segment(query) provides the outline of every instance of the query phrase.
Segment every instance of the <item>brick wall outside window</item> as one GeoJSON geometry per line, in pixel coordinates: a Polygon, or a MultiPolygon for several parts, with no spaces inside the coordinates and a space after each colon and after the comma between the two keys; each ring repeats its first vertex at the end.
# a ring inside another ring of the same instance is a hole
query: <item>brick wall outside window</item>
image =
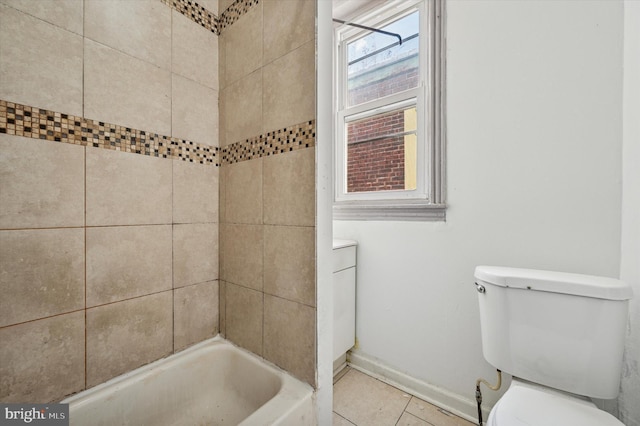
{"type": "MultiPolygon", "coordinates": [[[[405,131],[404,110],[398,110],[349,123],[347,127],[347,192],[366,192],[390,190],[405,190],[405,153],[403,136],[385,137],[391,135],[398,134],[405,131]]],[[[367,81],[367,75],[361,75],[356,78],[363,83],[349,91],[348,96],[352,105],[411,88],[416,87],[418,78],[418,69],[413,67],[400,70],[390,75],[377,80],[367,81]]]]}
{"type": "Polygon", "coordinates": [[[404,189],[404,136],[383,137],[404,132],[404,110],[400,110],[362,120],[349,124],[348,129],[347,184],[347,192],[354,192],[392,190],[404,189]]]}

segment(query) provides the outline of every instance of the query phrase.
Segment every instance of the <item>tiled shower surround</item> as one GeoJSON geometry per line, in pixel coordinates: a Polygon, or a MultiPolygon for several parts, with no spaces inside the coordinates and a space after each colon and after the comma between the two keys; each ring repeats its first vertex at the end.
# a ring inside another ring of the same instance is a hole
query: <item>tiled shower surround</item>
{"type": "Polygon", "coordinates": [[[315,120],[270,132],[221,148],[195,143],[191,141],[143,131],[126,127],[73,116],[66,114],[18,104],[0,99],[0,133],[50,141],[67,143],[164,158],[171,158],[203,164],[227,165],[260,157],[278,154],[315,146],[315,120]]]}
{"type": "Polygon", "coordinates": [[[50,2],[0,1],[0,172],[2,188],[0,197],[0,402],[53,402],[219,333],[312,384],[315,380],[315,47],[314,32],[315,0],[180,1],[176,0],[58,0],[50,2]]]}

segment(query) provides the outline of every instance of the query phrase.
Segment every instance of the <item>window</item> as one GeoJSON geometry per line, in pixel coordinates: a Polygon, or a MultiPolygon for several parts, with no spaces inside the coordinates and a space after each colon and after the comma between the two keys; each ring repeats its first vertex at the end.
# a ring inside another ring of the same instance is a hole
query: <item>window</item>
{"type": "Polygon", "coordinates": [[[343,24],[336,30],[337,102],[336,167],[334,217],[340,219],[444,220],[444,180],[443,71],[444,61],[442,13],[444,0],[388,1],[372,12],[349,22],[380,30],[379,32],[343,24]]]}

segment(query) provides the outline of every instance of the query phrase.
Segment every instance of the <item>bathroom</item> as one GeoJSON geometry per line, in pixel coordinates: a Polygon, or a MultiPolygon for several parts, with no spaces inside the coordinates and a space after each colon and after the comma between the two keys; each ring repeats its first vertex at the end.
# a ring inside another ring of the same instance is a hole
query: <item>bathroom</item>
{"type": "MultiPolygon", "coordinates": [[[[3,296],[1,304],[0,351],[1,402],[51,402],[83,390],[219,334],[315,387],[318,424],[330,424],[332,393],[330,255],[333,236],[358,241],[357,347],[351,358],[376,361],[387,373],[403,372],[421,392],[472,420],[475,410],[472,387],[479,376],[492,380],[496,372],[482,357],[473,269],[478,264],[497,264],[621,277],[640,295],[638,233],[638,101],[638,7],[634,2],[446,1],[446,221],[374,221],[332,220],[332,3],[323,0],[201,1],[195,14],[184,1],[58,1],[0,0],[0,100],[29,108],[43,120],[31,135],[0,134],[2,181],[0,227],[3,296]],[[55,124],[72,116],[73,133],[94,133],[57,142],[55,124]],[[126,137],[112,139],[116,125],[126,137]]],[[[605,407],[629,426],[640,425],[638,297],[632,300],[620,396],[605,407]]],[[[10,129],[9,109],[0,116],[0,127],[10,129]]],[[[500,395],[485,391],[485,403],[489,408],[500,395]]]]}

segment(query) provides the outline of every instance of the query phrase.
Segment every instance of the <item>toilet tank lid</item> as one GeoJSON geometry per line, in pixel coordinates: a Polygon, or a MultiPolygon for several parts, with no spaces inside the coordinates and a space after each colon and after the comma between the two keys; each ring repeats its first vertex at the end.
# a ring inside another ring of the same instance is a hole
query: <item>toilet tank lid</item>
{"type": "Polygon", "coordinates": [[[567,294],[610,300],[627,300],[633,298],[633,292],[630,286],[621,280],[605,277],[551,271],[493,266],[477,266],[474,274],[475,278],[484,282],[499,286],[567,294]]]}

